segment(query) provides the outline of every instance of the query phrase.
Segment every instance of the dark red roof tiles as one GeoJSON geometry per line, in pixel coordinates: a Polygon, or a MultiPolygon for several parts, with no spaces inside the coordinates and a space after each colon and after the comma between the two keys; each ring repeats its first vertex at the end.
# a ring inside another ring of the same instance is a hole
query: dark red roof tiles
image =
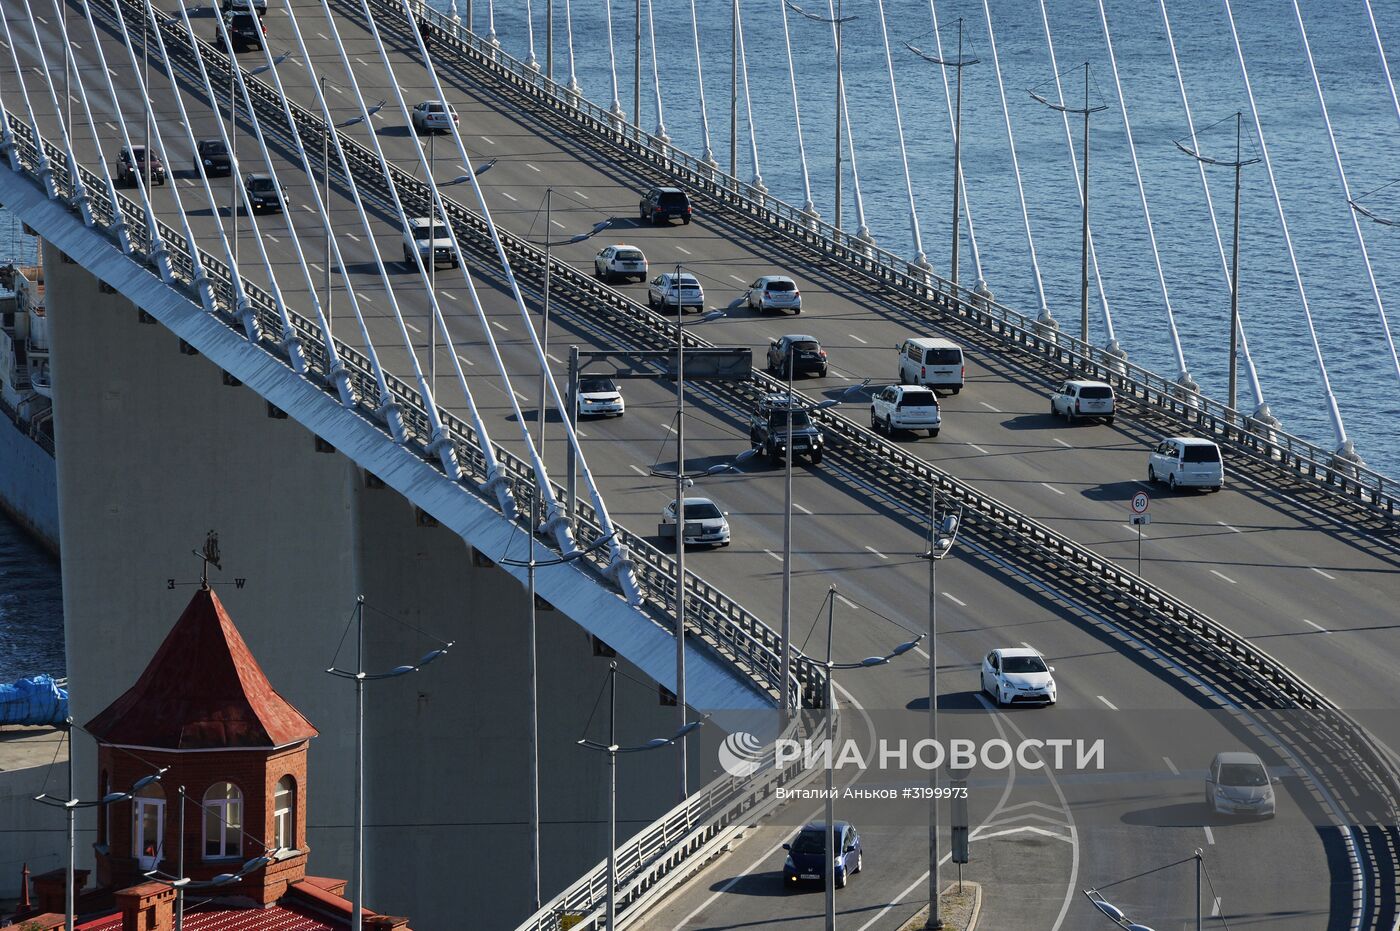
{"type": "Polygon", "coordinates": [[[282,746],[317,736],[317,730],[272,687],[213,590],[198,590],[136,683],[86,726],[103,743],[181,750],[221,748],[266,748],[282,746]]]}

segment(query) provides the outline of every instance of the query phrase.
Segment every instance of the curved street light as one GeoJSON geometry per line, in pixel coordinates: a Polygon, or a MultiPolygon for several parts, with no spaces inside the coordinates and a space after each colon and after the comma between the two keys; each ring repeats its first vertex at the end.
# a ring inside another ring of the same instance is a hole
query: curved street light
{"type": "MultiPolygon", "coordinates": [[[[929,504],[928,549],[921,556],[929,562],[928,615],[930,646],[928,652],[929,738],[935,745],[938,739],[937,716],[937,600],[938,590],[936,572],[937,563],[951,552],[961,528],[961,510],[945,515],[941,521],[937,518],[937,486],[931,486],[929,504]]],[[[937,803],[938,773],[936,768],[929,770],[929,915],[924,928],[936,931],[945,927],[941,917],[940,884],[940,859],[938,847],[938,808],[937,803]]]]}
{"type": "Polygon", "coordinates": [[[367,673],[362,669],[364,651],[363,624],[364,595],[359,595],[356,601],[356,669],[352,671],[331,667],[325,672],[337,677],[353,680],[355,684],[356,717],[354,847],[353,868],[352,931],[362,931],[364,888],[364,687],[366,682],[400,677],[417,671],[446,654],[456,641],[449,641],[443,647],[425,653],[416,663],[398,666],[381,673],[367,673]]]}
{"type": "Polygon", "coordinates": [[[68,797],[63,799],[45,792],[35,796],[32,800],[54,808],[65,809],[68,854],[66,871],[67,879],[65,894],[65,931],[73,931],[75,925],[76,813],[78,809],[102,807],[135,798],[143,789],[156,782],[168,771],[169,767],[160,767],[153,773],[139,779],[126,791],[109,792],[98,800],[82,800],[77,797],[75,786],[75,771],[76,763],[71,740],[75,727],[72,717],[67,717],[64,726],[69,742],[68,781],[68,797]]]}
{"type": "Polygon", "coordinates": [[[537,510],[535,506],[536,497],[532,497],[529,539],[529,558],[524,560],[503,558],[498,560],[501,565],[527,568],[528,636],[528,673],[527,682],[530,725],[529,735],[530,771],[530,821],[531,843],[530,850],[532,881],[532,913],[540,908],[541,845],[540,840],[538,688],[537,628],[535,573],[537,568],[561,565],[581,559],[610,542],[615,535],[611,533],[599,538],[585,548],[547,560],[535,559],[537,510]]]}
{"type": "MultiPolygon", "coordinates": [[[[1125,931],[1154,931],[1148,926],[1132,921],[1123,910],[1109,902],[1097,888],[1082,890],[1087,899],[1100,913],[1125,931]]],[[[1193,861],[1196,865],[1196,909],[1195,928],[1201,929],[1203,920],[1201,891],[1202,875],[1204,869],[1202,848],[1196,848],[1191,856],[1114,882],[1108,885],[1114,885],[1152,873],[1163,871],[1193,861]]]]}
{"type": "Polygon", "coordinates": [[[577,744],[582,747],[607,754],[609,770],[609,827],[607,861],[606,929],[612,931],[617,928],[615,894],[617,884],[616,867],[616,837],[617,803],[616,758],[618,754],[643,752],[679,743],[703,725],[703,721],[694,721],[684,724],[669,738],[655,738],[638,745],[622,747],[616,743],[616,688],[617,662],[611,662],[609,670],[609,731],[607,744],[585,739],[578,740],[577,744]]]}

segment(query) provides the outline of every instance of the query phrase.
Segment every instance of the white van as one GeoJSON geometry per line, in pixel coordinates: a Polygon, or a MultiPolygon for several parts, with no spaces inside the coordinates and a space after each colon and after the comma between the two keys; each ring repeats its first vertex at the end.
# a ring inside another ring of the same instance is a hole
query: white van
{"type": "Polygon", "coordinates": [[[1148,477],[1149,482],[1164,482],[1173,490],[1182,487],[1208,488],[1218,492],[1225,483],[1225,475],[1221,453],[1217,444],[1205,439],[1186,437],[1169,437],[1160,441],[1149,456],[1148,477]]]}
{"type": "Polygon", "coordinates": [[[948,389],[954,394],[958,394],[964,385],[965,369],[963,350],[947,338],[907,338],[899,347],[899,368],[896,384],[923,386],[948,389]]]}

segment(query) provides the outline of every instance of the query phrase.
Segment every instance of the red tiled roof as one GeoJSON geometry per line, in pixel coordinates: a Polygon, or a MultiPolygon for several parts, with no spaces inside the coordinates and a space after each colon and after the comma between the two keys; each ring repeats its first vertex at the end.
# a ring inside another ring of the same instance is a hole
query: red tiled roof
{"type": "Polygon", "coordinates": [[[281,746],[316,736],[318,731],[272,687],[213,590],[199,589],[134,686],[88,723],[87,729],[105,743],[184,750],[219,748],[267,748],[281,746]]]}
{"type": "MultiPolygon", "coordinates": [[[[268,908],[233,908],[193,905],[187,906],[184,917],[184,927],[190,931],[343,931],[349,926],[345,923],[332,921],[295,906],[274,905],[268,908]]],[[[121,914],[113,914],[78,925],[78,931],[123,931],[121,914]]]]}

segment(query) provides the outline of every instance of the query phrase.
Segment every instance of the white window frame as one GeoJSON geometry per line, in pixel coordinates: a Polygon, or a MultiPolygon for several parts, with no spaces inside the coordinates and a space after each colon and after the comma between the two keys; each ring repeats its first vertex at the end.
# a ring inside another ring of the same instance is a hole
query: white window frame
{"type": "Polygon", "coordinates": [[[230,782],[221,782],[213,785],[206,791],[203,802],[202,833],[201,853],[204,860],[228,860],[241,858],[242,852],[243,794],[237,785],[230,782]],[[212,816],[217,816],[219,853],[209,854],[209,831],[210,821],[212,816]],[[224,795],[212,798],[209,794],[224,786],[228,786],[233,792],[232,797],[224,795]],[[229,809],[235,809],[237,827],[230,827],[229,809]],[[231,843],[234,851],[228,852],[231,843]]]}
{"type": "Polygon", "coordinates": [[[274,845],[280,848],[295,849],[295,836],[296,780],[290,775],[284,775],[277,783],[274,792],[274,845]],[[282,799],[282,788],[284,783],[288,783],[285,804],[282,799]],[[285,831],[282,829],[285,820],[285,831]]]}

